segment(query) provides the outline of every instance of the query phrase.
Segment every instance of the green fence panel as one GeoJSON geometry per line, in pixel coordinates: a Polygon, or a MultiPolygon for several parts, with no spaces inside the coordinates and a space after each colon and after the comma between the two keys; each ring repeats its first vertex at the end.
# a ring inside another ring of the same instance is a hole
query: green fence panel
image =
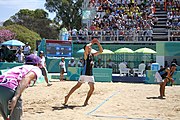
{"type": "Polygon", "coordinates": [[[78,80],[81,74],[81,72],[82,68],[78,67],[68,67],[67,77],[66,78],[67,80],[76,81],[78,80]]]}
{"type": "MultiPolygon", "coordinates": [[[[112,80],[112,69],[106,68],[93,68],[93,74],[96,82],[111,82],[112,80]]],[[[78,80],[81,74],[82,68],[78,67],[68,67],[67,78],[66,76],[67,80],[76,81],[78,80]]]]}
{"type": "Polygon", "coordinates": [[[111,82],[112,80],[112,69],[108,68],[94,68],[93,71],[94,77],[96,82],[111,82]]]}
{"type": "MultiPolygon", "coordinates": [[[[158,71],[154,71],[148,70],[146,72],[146,78],[145,83],[150,84],[157,84],[156,80],[155,79],[155,73],[158,71]]],[[[175,80],[175,85],[180,85],[180,71],[176,71],[173,75],[173,79],[175,80]]]]}
{"type": "Polygon", "coordinates": [[[11,62],[0,62],[0,70],[5,69],[9,69],[14,67],[23,65],[23,63],[19,63],[11,62]]]}
{"type": "MultiPolygon", "coordinates": [[[[59,62],[61,61],[61,57],[47,57],[46,59],[47,69],[49,73],[60,73],[60,69],[59,62]]],[[[71,58],[65,58],[66,68],[68,68],[68,63],[71,58]]]]}

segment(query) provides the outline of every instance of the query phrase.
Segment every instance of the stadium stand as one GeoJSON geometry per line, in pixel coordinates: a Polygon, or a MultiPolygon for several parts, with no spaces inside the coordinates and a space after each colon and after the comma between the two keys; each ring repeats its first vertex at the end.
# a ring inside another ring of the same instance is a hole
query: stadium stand
{"type": "Polygon", "coordinates": [[[180,1],[176,0],[84,0],[82,8],[84,10],[88,10],[93,14],[89,14],[89,18],[88,25],[87,24],[79,30],[73,29],[74,30],[69,29],[70,39],[84,41],[89,40],[93,37],[97,37],[102,41],[166,41],[170,40],[175,41],[179,41],[180,37],[180,1]]]}

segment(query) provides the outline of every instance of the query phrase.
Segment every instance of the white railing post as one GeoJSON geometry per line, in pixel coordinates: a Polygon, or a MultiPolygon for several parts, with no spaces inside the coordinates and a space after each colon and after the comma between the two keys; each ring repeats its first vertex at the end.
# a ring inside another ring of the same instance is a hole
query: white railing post
{"type": "Polygon", "coordinates": [[[136,38],[136,30],[133,30],[133,41],[137,41],[135,40],[136,38]]]}
{"type": "Polygon", "coordinates": [[[119,41],[119,30],[117,30],[117,41],[119,41]]]}
{"type": "Polygon", "coordinates": [[[171,37],[171,33],[170,35],[171,30],[168,29],[168,41],[170,41],[171,37]]]}
{"type": "Polygon", "coordinates": [[[101,41],[103,41],[102,36],[102,29],[101,32],[101,41]]]}

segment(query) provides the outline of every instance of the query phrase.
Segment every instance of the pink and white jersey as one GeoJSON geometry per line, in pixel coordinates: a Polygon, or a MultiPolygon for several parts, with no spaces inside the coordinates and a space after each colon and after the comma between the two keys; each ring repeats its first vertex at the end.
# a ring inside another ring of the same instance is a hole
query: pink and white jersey
{"type": "Polygon", "coordinates": [[[15,90],[19,84],[21,80],[22,80],[24,76],[30,72],[34,72],[36,76],[36,79],[33,81],[36,81],[42,74],[42,73],[39,67],[31,65],[24,65],[22,66],[18,66],[11,69],[6,72],[2,75],[0,75],[0,86],[4,86],[9,88],[13,90],[15,90]]]}

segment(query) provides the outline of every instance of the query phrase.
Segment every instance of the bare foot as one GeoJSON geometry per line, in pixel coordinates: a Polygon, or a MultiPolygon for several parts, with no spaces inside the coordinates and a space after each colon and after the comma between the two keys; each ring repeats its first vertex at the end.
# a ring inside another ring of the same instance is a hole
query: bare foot
{"type": "Polygon", "coordinates": [[[89,105],[88,102],[85,102],[83,106],[85,106],[89,105]]]}
{"type": "Polygon", "coordinates": [[[159,99],[166,99],[162,97],[164,96],[158,96],[159,99]]]}
{"type": "Polygon", "coordinates": [[[62,105],[66,105],[67,102],[69,98],[68,96],[65,96],[64,104],[62,105]]]}
{"type": "Polygon", "coordinates": [[[48,83],[47,86],[51,86],[53,84],[48,83]]]}

